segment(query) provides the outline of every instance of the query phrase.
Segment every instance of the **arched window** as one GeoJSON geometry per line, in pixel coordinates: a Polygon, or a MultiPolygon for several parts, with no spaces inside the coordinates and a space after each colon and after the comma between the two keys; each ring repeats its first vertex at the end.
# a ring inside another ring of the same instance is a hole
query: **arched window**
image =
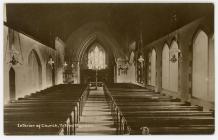
{"type": "Polygon", "coordinates": [[[170,84],[169,88],[170,90],[176,92],[178,91],[178,52],[174,52],[174,50],[178,50],[178,45],[176,41],[174,40],[171,45],[170,52],[170,59],[173,58],[173,54],[174,56],[177,60],[177,61],[170,61],[169,64],[169,68],[170,70],[169,69],[170,78],[170,82],[169,86],[170,84]]]}
{"type": "Polygon", "coordinates": [[[165,89],[169,89],[169,84],[170,80],[169,77],[170,79],[169,66],[169,61],[170,63],[169,58],[169,48],[167,44],[165,44],[163,48],[162,55],[162,88],[165,89]]]}
{"type": "Polygon", "coordinates": [[[153,49],[151,55],[151,84],[152,86],[156,86],[156,53],[155,49],[153,49]]]}
{"type": "Polygon", "coordinates": [[[105,69],[106,67],[105,52],[104,50],[100,45],[96,44],[94,45],[89,49],[88,56],[88,68],[91,69],[105,69]]]}
{"type": "Polygon", "coordinates": [[[41,65],[40,60],[35,50],[32,50],[29,55],[28,57],[29,73],[29,87],[31,90],[31,92],[34,92],[41,89],[42,83],[42,69],[41,65]]]}
{"type": "Polygon", "coordinates": [[[193,62],[192,81],[192,95],[195,97],[203,99],[207,98],[208,88],[208,37],[206,33],[202,31],[199,31],[195,37],[194,39],[193,46],[193,62]]]}

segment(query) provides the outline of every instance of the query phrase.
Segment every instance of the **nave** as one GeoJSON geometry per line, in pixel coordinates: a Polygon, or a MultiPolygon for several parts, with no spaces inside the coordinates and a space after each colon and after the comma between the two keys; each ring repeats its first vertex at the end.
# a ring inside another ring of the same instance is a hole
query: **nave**
{"type": "Polygon", "coordinates": [[[203,107],[192,105],[187,102],[183,102],[178,99],[173,99],[173,98],[133,84],[122,83],[118,84],[103,84],[102,82],[96,90],[91,87],[91,84],[87,86],[81,85],[64,84],[55,86],[19,99],[9,104],[4,106],[4,116],[5,134],[8,135],[87,135],[122,135],[175,134],[212,134],[214,131],[214,111],[203,111],[203,107]]]}
{"type": "Polygon", "coordinates": [[[153,135],[162,134],[214,134],[215,94],[215,68],[214,23],[214,3],[91,3],[55,3],[47,4],[41,3],[37,4],[25,3],[21,4],[11,3],[4,3],[3,41],[4,63],[3,69],[4,73],[4,135],[144,135],[149,134],[153,135]]]}

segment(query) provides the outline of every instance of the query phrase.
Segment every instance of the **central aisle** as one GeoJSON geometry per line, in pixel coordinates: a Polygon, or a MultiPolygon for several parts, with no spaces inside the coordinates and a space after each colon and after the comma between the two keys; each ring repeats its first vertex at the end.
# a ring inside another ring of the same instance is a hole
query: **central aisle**
{"type": "Polygon", "coordinates": [[[81,118],[80,122],[77,129],[76,130],[76,135],[115,135],[116,133],[116,129],[114,125],[113,124],[113,120],[111,114],[110,109],[105,97],[104,92],[102,87],[98,87],[98,90],[90,90],[89,96],[88,99],[85,104],[81,118]]]}

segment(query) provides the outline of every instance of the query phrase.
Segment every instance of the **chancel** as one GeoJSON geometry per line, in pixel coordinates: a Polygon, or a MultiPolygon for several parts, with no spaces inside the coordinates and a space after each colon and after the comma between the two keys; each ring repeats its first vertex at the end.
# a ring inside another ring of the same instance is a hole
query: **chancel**
{"type": "Polygon", "coordinates": [[[214,41],[214,5],[209,3],[134,3],[71,3],[27,4],[5,3],[4,8],[3,37],[4,67],[4,135],[146,135],[169,134],[213,134],[215,127],[214,108],[215,100],[214,41]]]}

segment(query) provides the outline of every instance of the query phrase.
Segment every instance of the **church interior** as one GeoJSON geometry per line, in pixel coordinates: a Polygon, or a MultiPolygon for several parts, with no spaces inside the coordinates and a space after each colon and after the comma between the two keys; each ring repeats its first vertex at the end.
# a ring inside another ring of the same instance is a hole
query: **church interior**
{"type": "Polygon", "coordinates": [[[210,3],[106,3],[75,3],[25,4],[5,3],[4,8],[3,36],[4,68],[3,66],[4,86],[4,135],[155,135],[178,134],[213,134],[215,127],[215,90],[214,25],[214,5],[210,3]]]}

